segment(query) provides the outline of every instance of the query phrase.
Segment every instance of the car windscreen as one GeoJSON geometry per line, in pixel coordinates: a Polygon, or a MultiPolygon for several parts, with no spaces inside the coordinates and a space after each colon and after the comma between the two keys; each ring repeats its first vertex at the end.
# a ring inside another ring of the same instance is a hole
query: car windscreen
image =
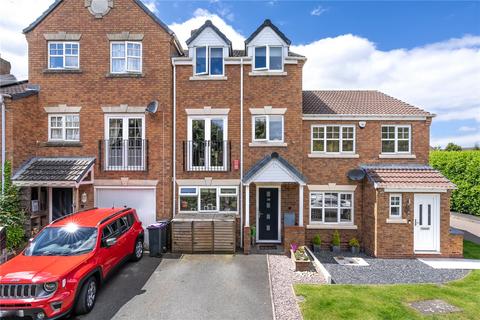
{"type": "Polygon", "coordinates": [[[24,253],[27,256],[67,256],[83,254],[87,253],[93,250],[97,241],[97,228],[91,227],[79,227],[73,224],[60,227],[48,227],[43,229],[28,246],[24,253]]]}

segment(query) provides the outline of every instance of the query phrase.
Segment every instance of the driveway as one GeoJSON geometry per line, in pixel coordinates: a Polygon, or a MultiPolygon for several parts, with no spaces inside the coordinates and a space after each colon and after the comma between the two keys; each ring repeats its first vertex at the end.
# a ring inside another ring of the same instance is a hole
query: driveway
{"type": "Polygon", "coordinates": [[[480,217],[476,216],[457,213],[452,212],[450,222],[452,227],[460,230],[464,231],[464,239],[480,244],[480,217]]]}
{"type": "Polygon", "coordinates": [[[153,319],[180,319],[184,320],[193,319],[260,319],[271,320],[273,317],[266,255],[186,255],[180,256],[168,255],[162,259],[152,258],[145,256],[138,264],[128,263],[103,289],[100,293],[95,308],[89,315],[78,317],[79,320],[102,319],[140,319],[144,320],[153,319]]]}

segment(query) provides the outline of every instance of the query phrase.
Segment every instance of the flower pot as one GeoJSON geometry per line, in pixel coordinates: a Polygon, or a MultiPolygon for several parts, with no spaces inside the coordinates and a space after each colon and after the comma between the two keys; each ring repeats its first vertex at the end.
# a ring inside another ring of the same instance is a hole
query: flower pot
{"type": "Polygon", "coordinates": [[[313,244],[314,253],[320,253],[321,249],[321,245],[317,245],[313,244]]]}
{"type": "Polygon", "coordinates": [[[333,253],[339,253],[341,252],[341,248],[340,246],[336,246],[332,245],[331,248],[333,253]]]}
{"type": "Polygon", "coordinates": [[[297,260],[293,251],[294,250],[290,250],[290,255],[291,259],[295,265],[295,271],[298,272],[296,271],[302,272],[311,270],[311,268],[312,264],[310,260],[297,260]]]}
{"type": "Polygon", "coordinates": [[[358,254],[360,252],[360,248],[358,247],[353,247],[352,245],[351,249],[351,253],[354,254],[358,254]]]}

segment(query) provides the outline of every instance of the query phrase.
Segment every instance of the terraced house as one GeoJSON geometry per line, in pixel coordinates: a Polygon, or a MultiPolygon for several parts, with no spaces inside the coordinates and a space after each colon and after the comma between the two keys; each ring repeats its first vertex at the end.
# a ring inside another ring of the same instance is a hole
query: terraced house
{"type": "Polygon", "coordinates": [[[308,58],[290,51],[291,40],[269,20],[265,20],[247,39],[243,50],[233,49],[231,41],[210,20],[192,33],[183,49],[174,33],[138,0],[58,0],[24,32],[29,44],[29,82],[1,85],[6,107],[6,157],[14,166],[14,183],[21,186],[26,206],[34,220],[43,215],[46,222],[73,211],[94,206],[128,206],[136,208],[145,225],[162,218],[172,219],[172,250],[182,252],[225,252],[241,248],[246,253],[265,247],[288,248],[291,243],[310,244],[313,237],[319,233],[325,247],[329,245],[334,230],[339,230],[344,248],[352,237],[357,237],[366,253],[379,257],[462,256],[462,237],[450,232],[450,191],[456,187],[428,165],[429,131],[433,114],[377,91],[302,91],[302,70],[308,58]]]}

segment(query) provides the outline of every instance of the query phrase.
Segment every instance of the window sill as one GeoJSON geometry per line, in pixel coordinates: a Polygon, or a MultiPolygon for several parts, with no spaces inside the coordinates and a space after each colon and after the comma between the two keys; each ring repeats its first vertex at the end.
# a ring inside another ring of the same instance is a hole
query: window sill
{"type": "Polygon", "coordinates": [[[249,142],[249,147],[287,147],[287,143],[283,142],[251,142],[250,144],[249,142]]]}
{"type": "Polygon", "coordinates": [[[358,229],[357,225],[347,224],[338,224],[331,223],[333,224],[326,224],[320,223],[318,224],[310,224],[306,226],[308,230],[309,229],[330,229],[349,230],[356,230],[358,229]]]}
{"type": "Polygon", "coordinates": [[[408,220],[407,219],[393,218],[387,218],[386,221],[387,224],[407,224],[408,222],[408,220]]]}
{"type": "Polygon", "coordinates": [[[45,74],[79,74],[83,72],[81,69],[44,69],[43,72],[45,74]]]}
{"type": "Polygon", "coordinates": [[[311,153],[307,155],[310,158],[343,158],[348,159],[355,158],[359,158],[359,155],[357,154],[335,153],[330,154],[328,153],[311,153]]]}
{"type": "Polygon", "coordinates": [[[58,141],[49,141],[47,142],[46,142],[41,146],[46,147],[81,147],[83,146],[81,142],[76,142],[58,141]]]}
{"type": "Polygon", "coordinates": [[[107,73],[106,76],[108,78],[143,78],[145,74],[141,73],[136,73],[130,72],[132,73],[107,73]]]}
{"type": "Polygon", "coordinates": [[[283,72],[267,71],[251,71],[253,72],[249,72],[249,76],[287,76],[287,72],[283,72]]]}
{"type": "Polygon", "coordinates": [[[210,76],[206,75],[208,76],[192,76],[188,79],[190,80],[193,81],[211,81],[222,80],[226,80],[228,79],[227,76],[210,76]]]}
{"type": "Polygon", "coordinates": [[[416,159],[416,155],[412,154],[379,154],[379,158],[382,159],[416,159]]]}

